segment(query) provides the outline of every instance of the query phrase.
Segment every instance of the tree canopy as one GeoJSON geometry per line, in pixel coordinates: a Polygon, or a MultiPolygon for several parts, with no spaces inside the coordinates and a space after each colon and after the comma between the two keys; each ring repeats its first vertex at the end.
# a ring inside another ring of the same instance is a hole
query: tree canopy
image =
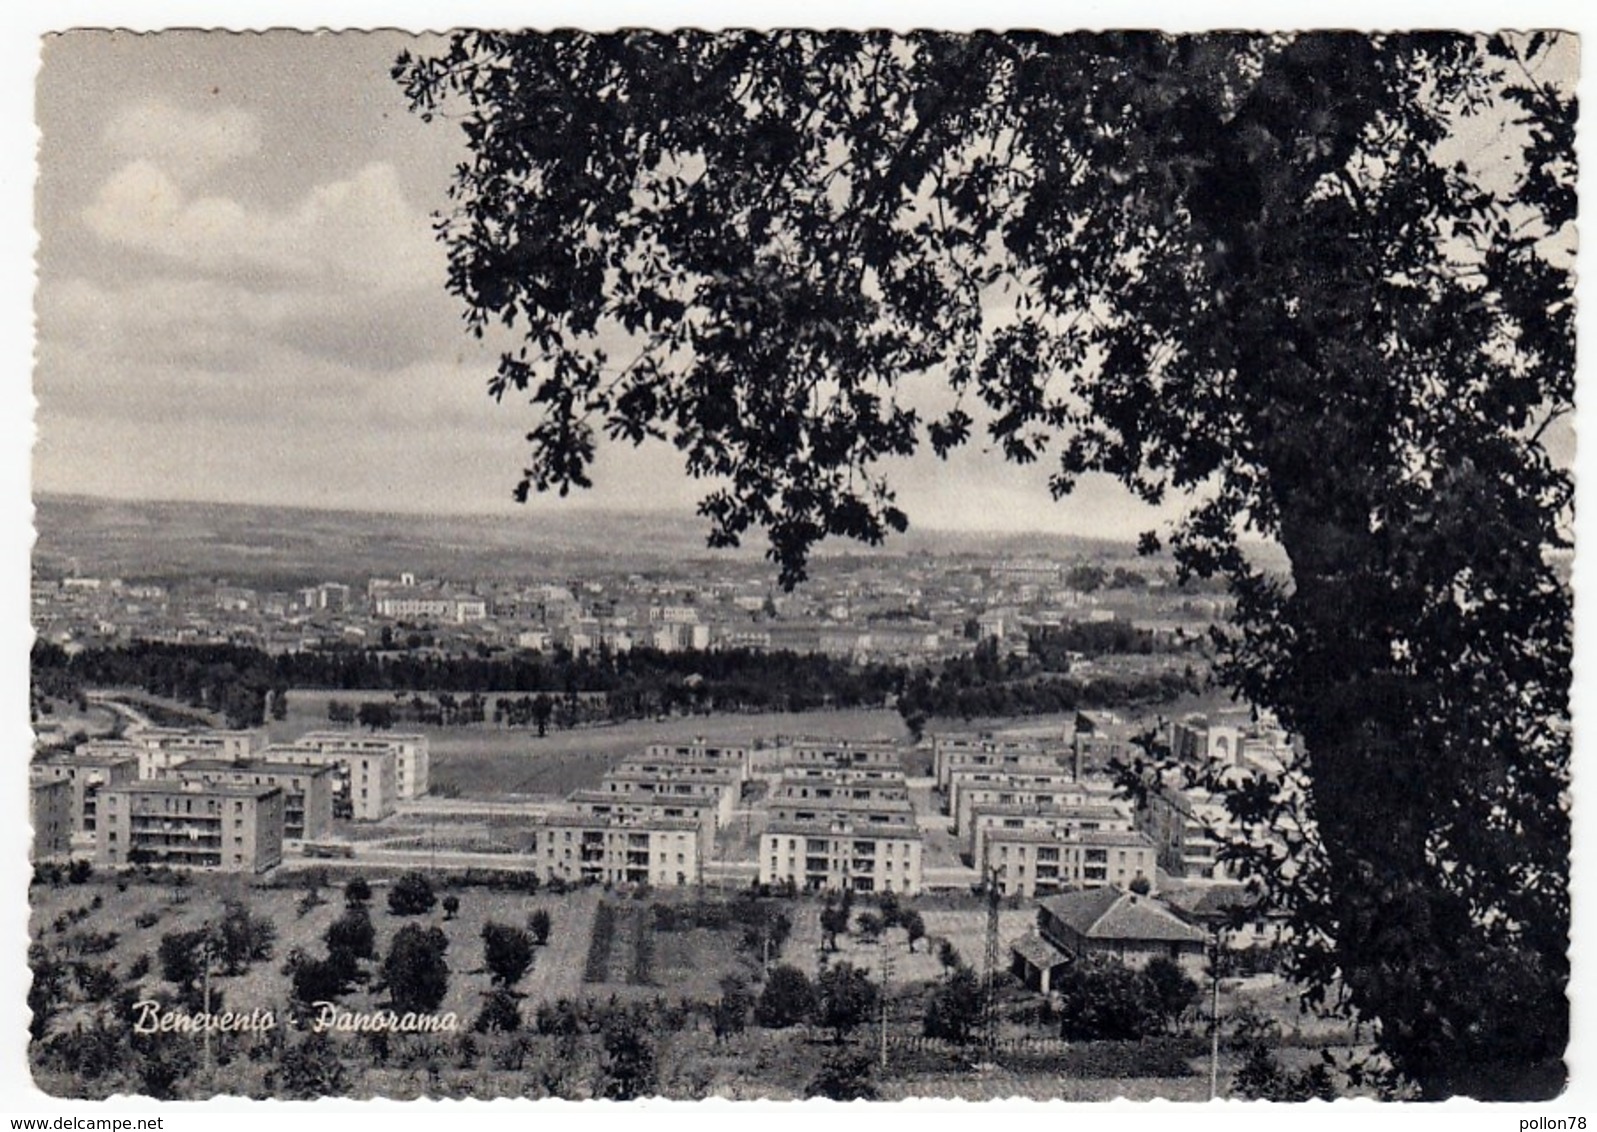
{"type": "Polygon", "coordinates": [[[1294,917],[1296,976],[1379,1028],[1379,1048],[1425,1095],[1490,1094],[1559,1062],[1566,1039],[1570,590],[1558,567],[1570,544],[1573,480],[1545,443],[1573,402],[1572,224],[1575,214],[1571,45],[1552,35],[684,33],[458,33],[436,57],[401,58],[394,71],[419,114],[456,117],[469,145],[438,226],[470,330],[508,341],[489,392],[534,406],[519,494],[585,487],[599,440],[672,442],[708,489],[700,508],[715,546],[763,529],[783,584],[802,582],[810,548],[829,535],[877,542],[908,524],[881,465],[927,444],[941,455],[975,437],[1022,465],[1048,458],[1056,495],[1091,473],[1110,474],[1148,502],[1182,495],[1189,509],[1164,538],[1183,576],[1223,578],[1238,601],[1221,676],[1302,738],[1303,760],[1281,781],[1224,784],[1237,818],[1274,831],[1241,865],[1294,917]],[[1292,563],[1289,580],[1267,575],[1247,554],[1248,537],[1274,540],[1292,563]]]}

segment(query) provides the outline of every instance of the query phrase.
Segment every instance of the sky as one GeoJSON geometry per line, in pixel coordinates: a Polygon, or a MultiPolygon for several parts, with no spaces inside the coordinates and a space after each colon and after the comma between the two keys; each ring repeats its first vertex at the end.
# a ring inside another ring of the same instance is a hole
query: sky
{"type": "MultiPolygon", "coordinates": [[[[399,51],[435,48],[439,42],[398,33],[225,35],[75,32],[45,41],[37,89],[39,148],[35,490],[142,499],[195,499],[362,509],[510,513],[532,409],[486,395],[494,354],[465,332],[458,302],[444,291],[445,257],[428,226],[464,149],[456,124],[412,116],[388,71],[399,51]]],[[[890,476],[914,524],[953,529],[1048,530],[1129,538],[1162,519],[1107,480],[1089,482],[1063,504],[1049,499],[1046,463],[1019,470],[972,446],[946,465],[930,455],[890,465],[890,476]]],[[[577,506],[666,509],[689,518],[706,485],[688,480],[673,448],[602,448],[595,488],[576,501],[534,499],[535,514],[577,506]]]]}

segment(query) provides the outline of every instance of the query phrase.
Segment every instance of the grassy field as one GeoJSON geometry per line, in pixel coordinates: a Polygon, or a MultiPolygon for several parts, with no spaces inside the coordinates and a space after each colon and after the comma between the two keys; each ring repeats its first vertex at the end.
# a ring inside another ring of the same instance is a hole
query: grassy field
{"type": "MultiPolygon", "coordinates": [[[[679,719],[635,721],[551,733],[540,739],[533,730],[484,727],[400,727],[428,735],[433,785],[457,788],[463,797],[498,797],[506,794],[563,795],[575,789],[597,786],[606,770],[628,756],[640,754],[651,743],[686,741],[701,737],[713,742],[750,745],[783,736],[812,734],[851,739],[904,737],[908,734],[898,713],[884,710],[846,710],[748,715],[714,715],[679,719]]],[[[290,691],[287,718],[268,725],[272,741],[287,741],[312,730],[327,729],[326,706],[330,692],[290,691]]]]}

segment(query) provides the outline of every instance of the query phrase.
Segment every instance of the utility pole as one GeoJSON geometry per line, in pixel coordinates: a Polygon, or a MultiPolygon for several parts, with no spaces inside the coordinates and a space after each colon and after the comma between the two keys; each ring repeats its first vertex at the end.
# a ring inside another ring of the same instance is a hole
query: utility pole
{"type": "Polygon", "coordinates": [[[891,949],[884,932],[881,943],[882,949],[882,985],[880,997],[880,1065],[883,1072],[888,1068],[888,1007],[889,987],[893,972],[891,949]]]}
{"type": "Polygon", "coordinates": [[[1220,937],[1221,928],[1217,925],[1212,929],[1210,962],[1211,972],[1211,1045],[1209,1100],[1217,1099],[1218,1091],[1219,1026],[1218,1002],[1219,986],[1220,937]]]}
{"type": "Polygon", "coordinates": [[[207,920],[202,926],[203,935],[202,950],[202,985],[203,1011],[206,1017],[203,1032],[203,1066],[208,1084],[214,1080],[214,1067],[212,1045],[213,1028],[210,1024],[211,1000],[212,926],[207,920]]]}
{"type": "Polygon", "coordinates": [[[984,954],[982,1018],[983,1045],[990,1060],[996,1040],[997,1020],[996,988],[999,958],[999,896],[996,869],[991,869],[987,876],[987,912],[984,954]]]}

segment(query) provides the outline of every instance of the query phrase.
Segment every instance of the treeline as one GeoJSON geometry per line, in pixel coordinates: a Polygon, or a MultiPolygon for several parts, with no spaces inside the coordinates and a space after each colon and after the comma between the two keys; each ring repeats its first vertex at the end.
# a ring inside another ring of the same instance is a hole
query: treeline
{"type": "Polygon", "coordinates": [[[1071,622],[1055,626],[1039,626],[1028,631],[1029,653],[1048,672],[1066,672],[1070,671],[1070,655],[1147,655],[1193,651],[1199,648],[1206,635],[1199,633],[1179,640],[1160,637],[1150,630],[1136,627],[1132,622],[1116,618],[1110,621],[1071,622]]]}
{"type": "Polygon", "coordinates": [[[1064,713],[1084,709],[1112,709],[1172,701],[1184,693],[1201,691],[1201,679],[1190,666],[1182,672],[1086,678],[1050,674],[1035,657],[999,656],[996,642],[984,641],[970,654],[945,660],[938,668],[919,671],[908,679],[899,700],[899,712],[915,734],[933,717],[970,719],[981,717],[1018,716],[1064,713]]]}
{"type": "Polygon", "coordinates": [[[665,652],[646,647],[619,653],[604,649],[578,655],[560,647],[548,654],[524,652],[495,657],[394,654],[358,649],[270,654],[248,646],[179,644],[139,641],[123,646],[91,648],[69,655],[55,644],[36,643],[32,658],[34,685],[67,692],[84,687],[126,686],[224,715],[231,727],[253,726],[286,710],[286,689],[447,694],[474,720],[480,719],[481,694],[492,691],[548,696],[557,704],[585,703],[583,717],[622,720],[691,711],[782,711],[881,706],[902,689],[905,669],[891,664],[859,664],[818,654],[740,650],[665,652]]]}

